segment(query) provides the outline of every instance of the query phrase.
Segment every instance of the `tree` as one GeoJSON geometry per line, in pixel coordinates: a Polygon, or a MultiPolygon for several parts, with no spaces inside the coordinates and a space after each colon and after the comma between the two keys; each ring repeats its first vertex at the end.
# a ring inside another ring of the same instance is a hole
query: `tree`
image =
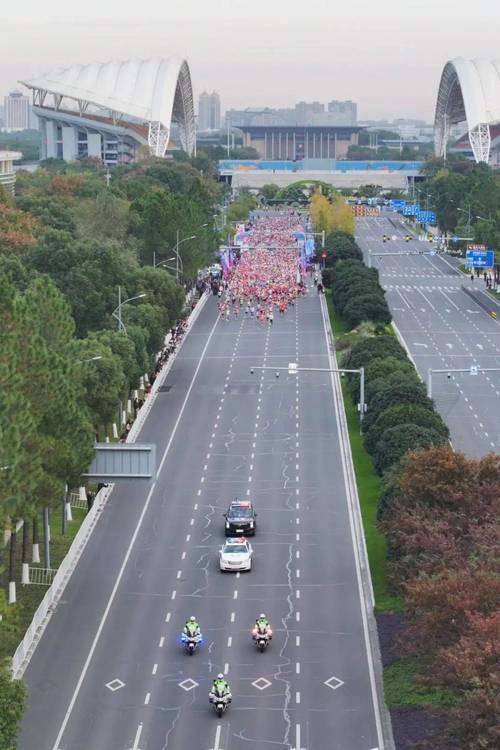
{"type": "Polygon", "coordinates": [[[113,240],[117,242],[124,242],[128,228],[129,202],[117,197],[109,190],[103,190],[97,197],[80,202],[74,213],[76,220],[76,233],[80,239],[100,241],[113,240]]]}
{"type": "Polygon", "coordinates": [[[402,424],[386,429],[382,434],[377,442],[374,452],[374,465],[378,473],[382,474],[391,466],[398,462],[408,451],[420,448],[428,448],[443,442],[443,438],[438,432],[433,429],[412,424],[402,424]]]}
{"type": "Polygon", "coordinates": [[[361,262],[363,259],[363,255],[360,249],[351,233],[336,229],[325,236],[325,247],[328,254],[327,263],[335,263],[339,260],[356,260],[361,262]]]}
{"type": "Polygon", "coordinates": [[[364,431],[368,431],[379,415],[382,412],[391,406],[399,404],[414,404],[425,406],[430,409],[433,409],[433,402],[427,397],[424,386],[420,383],[415,383],[414,378],[410,378],[396,385],[392,388],[385,388],[375,395],[370,401],[368,411],[363,422],[364,431]]]}
{"type": "Polygon", "coordinates": [[[279,186],[273,183],[269,183],[262,186],[260,190],[261,195],[268,201],[273,201],[280,189],[279,186]]]}
{"type": "Polygon", "coordinates": [[[126,382],[129,388],[137,387],[140,377],[144,372],[144,367],[141,357],[137,354],[135,343],[131,336],[125,334],[121,331],[113,330],[101,330],[96,332],[92,332],[87,339],[90,342],[95,342],[98,347],[102,345],[110,350],[113,354],[119,358],[121,369],[125,376],[126,382]]]}
{"type": "Polygon", "coordinates": [[[16,746],[16,741],[19,731],[26,700],[26,689],[24,683],[20,680],[13,680],[9,660],[6,660],[0,667],[0,746],[1,750],[15,750],[16,746]]]}
{"type": "Polygon", "coordinates": [[[97,339],[84,339],[78,341],[75,348],[75,354],[78,358],[80,366],[80,376],[84,391],[84,401],[90,414],[92,422],[95,426],[107,424],[116,420],[117,409],[126,390],[127,381],[123,371],[120,357],[114,354],[112,350],[97,339]],[[101,357],[97,360],[85,361],[95,357],[101,357]]]}
{"type": "Polygon", "coordinates": [[[404,384],[417,389],[421,389],[422,385],[414,369],[407,372],[395,369],[394,371],[370,380],[367,384],[365,390],[365,397],[369,406],[376,395],[392,389],[397,386],[404,384]]]}
{"type": "MultiPolygon", "coordinates": [[[[372,455],[383,433],[390,428],[405,424],[415,425],[433,430],[439,434],[443,440],[447,440],[449,436],[449,431],[439,414],[436,413],[424,407],[412,404],[400,404],[395,406],[391,406],[380,414],[371,427],[364,435],[364,442],[366,448],[372,455]]],[[[385,360],[372,360],[375,362],[385,360]]]]}
{"type": "Polygon", "coordinates": [[[479,568],[472,563],[457,570],[445,570],[432,577],[418,577],[406,583],[406,610],[412,627],[408,635],[408,647],[411,651],[434,655],[456,643],[469,632],[469,619],[466,614],[490,617],[497,613],[500,607],[500,578],[496,572],[483,567],[479,568]]]}
{"type": "Polygon", "coordinates": [[[348,326],[352,328],[364,321],[371,321],[385,325],[391,322],[392,318],[386,300],[381,296],[366,295],[366,294],[349,301],[343,311],[343,317],[348,326]]]}
{"type": "Polygon", "coordinates": [[[385,335],[381,335],[364,339],[353,346],[346,367],[356,369],[362,366],[366,367],[373,359],[390,356],[407,361],[407,355],[395,336],[385,335]]]}

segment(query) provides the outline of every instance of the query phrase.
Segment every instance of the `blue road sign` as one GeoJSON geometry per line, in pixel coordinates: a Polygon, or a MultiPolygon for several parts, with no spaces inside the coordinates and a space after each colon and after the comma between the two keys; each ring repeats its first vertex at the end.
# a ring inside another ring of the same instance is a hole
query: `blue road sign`
{"type": "Polygon", "coordinates": [[[466,266],[476,268],[492,268],[494,265],[494,250],[466,250],[466,266]]]}

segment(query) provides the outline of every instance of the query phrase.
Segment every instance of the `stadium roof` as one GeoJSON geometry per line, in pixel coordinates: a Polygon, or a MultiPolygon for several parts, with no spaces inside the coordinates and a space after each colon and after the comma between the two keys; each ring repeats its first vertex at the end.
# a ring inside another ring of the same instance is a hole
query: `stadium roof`
{"type": "Polygon", "coordinates": [[[48,93],[54,96],[54,109],[59,109],[63,98],[77,102],[81,116],[85,113],[89,105],[109,111],[112,116],[131,117],[149,123],[148,143],[156,156],[164,156],[168,143],[172,121],[179,123],[182,145],[190,155],[194,149],[195,130],[193,96],[189,68],[186,61],[176,57],[141,60],[136,59],[79,65],[58,69],[21,83],[34,91],[34,103],[46,107],[45,100],[48,93]]]}
{"type": "Polygon", "coordinates": [[[437,155],[442,156],[445,150],[449,125],[466,121],[471,145],[476,161],[489,161],[491,139],[489,126],[500,122],[500,60],[490,61],[483,59],[466,60],[460,56],[447,62],[443,70],[438,91],[435,118],[435,149],[437,155]]]}

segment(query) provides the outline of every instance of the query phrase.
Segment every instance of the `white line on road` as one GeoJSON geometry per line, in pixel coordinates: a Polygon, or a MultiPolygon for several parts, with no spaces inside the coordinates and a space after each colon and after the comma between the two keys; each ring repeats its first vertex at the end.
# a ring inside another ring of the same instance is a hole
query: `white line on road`
{"type": "Polygon", "coordinates": [[[298,691],[297,690],[295,700],[297,704],[300,704],[300,692],[298,691]]]}
{"type": "Polygon", "coordinates": [[[299,622],[300,620],[300,611],[297,611],[296,614],[296,621],[299,622]]]}
{"type": "Polygon", "coordinates": [[[233,593],[233,598],[235,601],[238,597],[238,592],[236,589],[233,593]]]}
{"type": "Polygon", "coordinates": [[[171,600],[174,600],[176,597],[176,590],[174,590],[172,591],[171,600]]]}
{"type": "Polygon", "coordinates": [[[152,675],[155,675],[157,673],[158,665],[156,662],[153,666],[152,671],[152,675]]]}
{"type": "Polygon", "coordinates": [[[300,645],[300,635],[297,635],[296,638],[296,646],[299,647],[300,645]]]}
{"type": "Polygon", "coordinates": [[[160,639],[159,644],[159,648],[162,648],[164,644],[165,638],[163,635],[160,639]]]}
{"type": "Polygon", "coordinates": [[[131,749],[132,750],[138,750],[138,746],[142,732],[143,725],[141,721],[138,727],[136,733],[136,734],[133,745],[131,749]]]}
{"type": "Polygon", "coordinates": [[[148,705],[150,701],[151,694],[148,692],[145,697],[144,704],[144,705],[148,705]]]}
{"type": "Polygon", "coordinates": [[[165,620],[166,624],[167,623],[169,622],[171,617],[171,613],[169,611],[166,615],[165,620]]]}
{"type": "Polygon", "coordinates": [[[295,750],[302,750],[301,745],[301,728],[300,724],[296,724],[296,743],[295,750]]]}
{"type": "Polygon", "coordinates": [[[296,674],[300,674],[300,662],[297,662],[296,665],[296,674]]]}
{"type": "Polygon", "coordinates": [[[235,619],[235,612],[231,612],[230,618],[230,622],[233,623],[234,623],[235,619]]]}
{"type": "Polygon", "coordinates": [[[180,579],[182,575],[182,571],[180,569],[177,573],[177,579],[180,579]]]}
{"type": "Polygon", "coordinates": [[[191,537],[191,536],[189,533],[186,537],[186,542],[189,542],[191,537]]]}
{"type": "Polygon", "coordinates": [[[300,589],[297,589],[296,592],[296,599],[300,599],[300,589]]]}
{"type": "Polygon", "coordinates": [[[183,561],[186,557],[186,553],[187,552],[183,551],[181,557],[181,558],[183,561]]]}
{"type": "Polygon", "coordinates": [[[213,750],[221,750],[220,747],[220,742],[222,726],[217,724],[215,737],[213,750]]]}
{"type": "Polygon", "coordinates": [[[232,645],[232,636],[229,636],[227,640],[227,646],[229,649],[232,645]]]}

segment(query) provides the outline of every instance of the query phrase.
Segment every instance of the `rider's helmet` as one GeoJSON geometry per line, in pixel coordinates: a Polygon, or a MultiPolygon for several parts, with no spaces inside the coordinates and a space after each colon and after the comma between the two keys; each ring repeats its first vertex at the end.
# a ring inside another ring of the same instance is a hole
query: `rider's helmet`
{"type": "Polygon", "coordinates": [[[221,673],[220,673],[217,675],[217,679],[220,680],[224,679],[223,678],[223,674],[221,673]]]}
{"type": "Polygon", "coordinates": [[[189,619],[192,623],[196,622],[196,618],[193,616],[192,615],[189,619]]]}
{"type": "Polygon", "coordinates": [[[266,615],[263,613],[262,612],[259,616],[259,619],[266,619],[266,615]]]}

